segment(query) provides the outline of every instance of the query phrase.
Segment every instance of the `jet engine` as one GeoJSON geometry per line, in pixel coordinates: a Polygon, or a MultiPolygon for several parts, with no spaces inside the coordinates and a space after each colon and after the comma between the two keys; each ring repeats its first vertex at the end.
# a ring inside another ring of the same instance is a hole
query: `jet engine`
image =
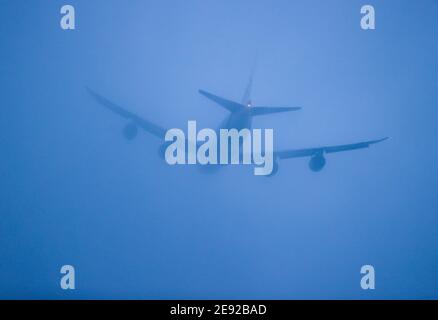
{"type": "Polygon", "coordinates": [[[312,157],[309,162],[309,167],[313,172],[317,172],[321,171],[324,167],[326,163],[326,160],[323,154],[317,154],[312,157]]]}

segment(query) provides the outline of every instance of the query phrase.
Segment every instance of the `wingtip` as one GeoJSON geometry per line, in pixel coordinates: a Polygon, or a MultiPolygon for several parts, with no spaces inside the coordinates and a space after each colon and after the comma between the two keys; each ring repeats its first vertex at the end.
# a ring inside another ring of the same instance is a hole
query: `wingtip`
{"type": "Polygon", "coordinates": [[[93,98],[97,101],[101,103],[106,102],[107,102],[107,99],[102,96],[98,93],[93,90],[87,86],[85,86],[87,93],[93,98]]]}
{"type": "Polygon", "coordinates": [[[391,139],[391,137],[383,137],[385,138],[378,139],[371,142],[371,144],[375,144],[378,143],[391,139]]]}
{"type": "Polygon", "coordinates": [[[280,107],[285,110],[283,111],[298,111],[302,109],[302,107],[280,107]]]}
{"type": "Polygon", "coordinates": [[[96,96],[97,95],[96,92],[93,91],[89,86],[85,86],[85,91],[86,89],[87,93],[93,96],[96,96]]]}

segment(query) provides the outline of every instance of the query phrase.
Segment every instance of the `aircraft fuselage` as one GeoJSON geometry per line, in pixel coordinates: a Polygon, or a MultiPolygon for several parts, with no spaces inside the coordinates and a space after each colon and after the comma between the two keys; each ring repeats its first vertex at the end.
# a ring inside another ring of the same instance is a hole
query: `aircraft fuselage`
{"type": "Polygon", "coordinates": [[[221,127],[217,129],[236,129],[239,131],[242,129],[246,128],[247,129],[251,129],[252,123],[252,117],[249,111],[249,108],[245,108],[245,109],[230,113],[230,115],[226,117],[221,126],[221,127]]]}

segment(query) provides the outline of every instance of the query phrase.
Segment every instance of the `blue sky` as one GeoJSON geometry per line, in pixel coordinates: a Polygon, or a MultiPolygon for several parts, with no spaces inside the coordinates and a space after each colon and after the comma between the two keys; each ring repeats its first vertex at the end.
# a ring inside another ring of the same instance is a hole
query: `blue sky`
{"type": "Polygon", "coordinates": [[[360,27],[362,1],[128,1],[69,1],[76,9],[76,31],[63,31],[59,26],[61,1],[0,1],[0,83],[2,88],[1,149],[0,298],[190,298],[267,298],[272,299],[321,298],[437,298],[438,272],[438,211],[438,176],[436,126],[438,117],[437,62],[437,1],[371,1],[376,10],[376,31],[363,31],[360,27]],[[369,149],[327,156],[327,167],[317,175],[309,170],[306,158],[281,161],[278,174],[274,178],[255,177],[250,167],[227,167],[212,175],[204,175],[193,167],[170,167],[158,157],[159,141],[145,133],[128,142],[121,133],[127,122],[97,105],[85,90],[87,85],[126,108],[165,127],[186,127],[188,120],[195,120],[202,126],[215,128],[228,113],[196,93],[201,88],[231,99],[240,100],[256,56],[258,61],[252,97],[255,104],[304,107],[298,112],[255,119],[255,128],[274,128],[276,148],[298,148],[354,142],[390,136],[390,140],[369,149]],[[75,265],[77,290],[61,291],[59,268],[65,264],[75,265]],[[363,291],[360,287],[360,266],[371,263],[376,269],[376,291],[363,291]]]}

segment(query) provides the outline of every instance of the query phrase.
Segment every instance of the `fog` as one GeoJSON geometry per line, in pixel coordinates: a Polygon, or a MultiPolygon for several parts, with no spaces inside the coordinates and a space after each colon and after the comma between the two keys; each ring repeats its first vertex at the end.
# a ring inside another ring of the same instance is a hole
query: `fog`
{"type": "Polygon", "coordinates": [[[68,1],[76,8],[76,30],[63,31],[59,26],[61,1],[40,1],[36,4],[21,0],[0,2],[1,149],[0,298],[178,298],[279,299],[302,298],[437,298],[438,270],[437,154],[438,84],[437,1],[376,1],[376,30],[364,31],[360,27],[362,1],[192,1],[68,1]],[[252,102],[258,105],[302,107],[300,111],[253,118],[253,128],[274,128],[274,149],[318,147],[391,137],[388,141],[360,150],[326,155],[327,166],[318,174],[308,169],[308,158],[281,160],[275,177],[254,176],[252,166],[227,166],[207,175],[193,166],[169,166],[159,155],[160,139],[140,130],[136,139],[126,140],[122,132],[128,121],[100,106],[86,91],[87,86],[128,110],[166,128],[187,128],[187,120],[195,120],[201,128],[217,128],[229,112],[197,93],[200,88],[235,101],[241,100],[255,60],[257,64],[254,76],[252,102]],[[76,271],[76,290],[65,292],[59,286],[61,265],[72,264],[76,271]],[[369,263],[376,269],[376,291],[360,289],[360,268],[369,263]]]}

